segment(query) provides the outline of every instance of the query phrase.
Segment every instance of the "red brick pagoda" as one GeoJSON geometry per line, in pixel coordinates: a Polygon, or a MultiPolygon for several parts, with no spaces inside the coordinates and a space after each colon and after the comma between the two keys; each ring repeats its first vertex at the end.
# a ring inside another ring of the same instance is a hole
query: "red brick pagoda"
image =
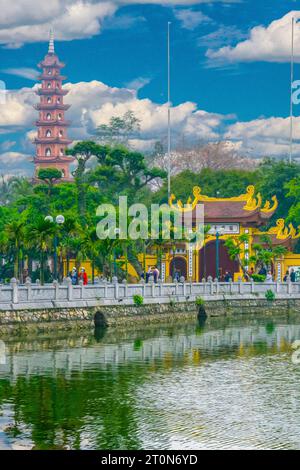
{"type": "Polygon", "coordinates": [[[48,55],[37,65],[43,70],[38,80],[41,80],[42,85],[36,92],[40,97],[40,102],[35,107],[39,112],[39,118],[36,124],[38,131],[37,138],[33,141],[36,145],[36,154],[34,158],[35,172],[35,178],[37,178],[40,169],[51,168],[55,168],[61,171],[62,179],[71,180],[70,168],[73,158],[66,155],[65,151],[68,145],[73,141],[68,139],[67,132],[70,121],[65,120],[65,111],[69,109],[70,105],[64,104],[64,96],[69,92],[62,88],[62,82],[67,78],[61,75],[61,69],[66,65],[59,61],[59,57],[55,54],[53,34],[51,31],[50,36],[48,55]]]}

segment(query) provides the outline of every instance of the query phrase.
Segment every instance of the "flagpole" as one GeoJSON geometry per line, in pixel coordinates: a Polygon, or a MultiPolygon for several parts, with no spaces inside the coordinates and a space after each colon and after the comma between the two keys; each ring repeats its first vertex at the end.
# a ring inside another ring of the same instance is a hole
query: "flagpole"
{"type": "Polygon", "coordinates": [[[170,54],[170,28],[171,22],[168,22],[168,42],[167,46],[168,64],[168,200],[170,199],[171,193],[171,85],[170,54]]]}
{"type": "Polygon", "coordinates": [[[292,24],[291,45],[291,74],[290,95],[290,146],[289,157],[289,161],[290,165],[292,163],[293,147],[293,91],[294,69],[294,18],[292,18],[292,24]]]}

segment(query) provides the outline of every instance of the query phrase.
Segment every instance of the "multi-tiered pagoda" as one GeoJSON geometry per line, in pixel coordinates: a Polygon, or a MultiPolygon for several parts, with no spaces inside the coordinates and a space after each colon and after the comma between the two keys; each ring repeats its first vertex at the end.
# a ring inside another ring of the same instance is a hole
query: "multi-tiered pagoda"
{"type": "Polygon", "coordinates": [[[41,80],[42,86],[36,91],[40,98],[40,102],[35,107],[39,112],[39,118],[36,124],[38,131],[37,137],[34,142],[36,145],[36,154],[34,159],[35,169],[35,178],[37,178],[40,169],[51,168],[55,168],[61,171],[62,179],[70,179],[70,164],[74,161],[72,157],[66,156],[66,148],[72,141],[68,139],[67,132],[70,121],[65,120],[65,112],[69,109],[70,105],[64,104],[64,96],[69,92],[62,88],[62,82],[67,78],[61,75],[61,69],[66,65],[61,62],[55,53],[54,44],[53,33],[51,32],[48,52],[43,61],[37,65],[43,70],[38,80],[41,80]]]}

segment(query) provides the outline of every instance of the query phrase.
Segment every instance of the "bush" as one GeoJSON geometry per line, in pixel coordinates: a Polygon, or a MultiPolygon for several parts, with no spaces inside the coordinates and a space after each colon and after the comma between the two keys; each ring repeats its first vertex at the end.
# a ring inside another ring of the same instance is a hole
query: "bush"
{"type": "Polygon", "coordinates": [[[143,296],[139,295],[134,295],[133,298],[134,304],[137,306],[143,305],[144,301],[144,300],[143,296]]]}
{"type": "Polygon", "coordinates": [[[264,282],[266,277],[265,275],[255,274],[254,274],[250,277],[252,278],[254,282],[264,282]]]}
{"type": "Polygon", "coordinates": [[[200,307],[201,306],[203,306],[205,302],[204,299],[200,298],[202,297],[197,297],[195,303],[196,301],[196,305],[200,307]]]}
{"type": "Polygon", "coordinates": [[[265,294],[265,297],[267,301],[274,301],[275,299],[275,293],[270,289],[268,289],[265,294]]]}

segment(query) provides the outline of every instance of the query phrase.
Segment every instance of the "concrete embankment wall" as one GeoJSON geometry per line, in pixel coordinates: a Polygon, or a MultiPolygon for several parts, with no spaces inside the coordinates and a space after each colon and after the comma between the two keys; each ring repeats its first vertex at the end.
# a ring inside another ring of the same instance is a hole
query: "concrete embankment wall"
{"type": "MultiPolygon", "coordinates": [[[[79,329],[85,327],[101,326],[114,327],[127,325],[184,322],[192,319],[196,320],[198,316],[198,308],[194,302],[181,302],[173,304],[149,304],[140,306],[128,305],[81,307],[32,310],[28,309],[11,311],[0,311],[0,332],[7,332],[11,328],[19,327],[26,330],[34,327],[38,329],[53,329],[60,330],[72,328],[79,329]]],[[[300,313],[300,299],[278,299],[272,302],[262,299],[242,298],[244,299],[216,300],[210,300],[205,302],[204,306],[207,316],[223,316],[247,314],[277,314],[300,313]]]]}

